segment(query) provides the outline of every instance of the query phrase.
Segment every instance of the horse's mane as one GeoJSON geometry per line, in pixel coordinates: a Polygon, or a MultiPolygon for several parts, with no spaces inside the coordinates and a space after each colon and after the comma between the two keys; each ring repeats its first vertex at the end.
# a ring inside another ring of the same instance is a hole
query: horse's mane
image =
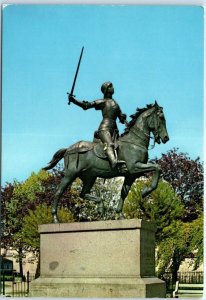
{"type": "Polygon", "coordinates": [[[131,120],[128,123],[121,136],[123,136],[128,133],[135,123],[137,119],[142,113],[155,106],[155,104],[148,104],[146,107],[142,108],[137,108],[135,113],[131,115],[130,116],[131,120]]]}

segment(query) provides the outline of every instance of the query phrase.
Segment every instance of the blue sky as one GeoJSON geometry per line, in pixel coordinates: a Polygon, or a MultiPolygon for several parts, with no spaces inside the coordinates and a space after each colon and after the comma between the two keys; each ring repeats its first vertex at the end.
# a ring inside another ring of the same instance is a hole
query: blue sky
{"type": "MultiPolygon", "coordinates": [[[[128,6],[118,5],[8,5],[3,10],[3,86],[2,112],[3,116],[2,159],[2,183],[12,182],[14,178],[20,181],[25,180],[33,171],[38,172],[41,167],[45,166],[57,150],[68,146],[79,140],[91,140],[101,120],[101,112],[93,110],[84,111],[73,105],[67,106],[67,93],[71,88],[77,63],[82,46],[85,48],[75,89],[75,94],[78,99],[94,100],[102,97],[100,89],[102,82],[112,81],[115,88],[114,96],[121,108],[128,116],[134,113],[137,107],[143,107],[156,100],[164,109],[170,141],[164,145],[157,145],[149,153],[150,158],[159,157],[174,147],[179,147],[180,151],[187,152],[193,160],[199,155],[203,161],[203,12],[203,8],[192,6],[144,6],[132,5],[128,6]]],[[[120,133],[124,127],[119,124],[120,133]]]]}

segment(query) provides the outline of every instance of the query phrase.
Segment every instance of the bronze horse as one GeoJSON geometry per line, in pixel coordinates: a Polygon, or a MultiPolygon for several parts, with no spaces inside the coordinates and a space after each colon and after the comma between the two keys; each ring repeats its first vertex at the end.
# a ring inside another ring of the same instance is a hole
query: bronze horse
{"type": "Polygon", "coordinates": [[[126,168],[122,170],[117,168],[112,169],[107,158],[99,156],[95,150],[95,147],[101,144],[94,142],[78,142],[67,148],[61,149],[55,153],[50,163],[43,169],[47,170],[51,169],[64,157],[65,172],[53,198],[52,207],[53,222],[58,224],[57,209],[59,200],[67,187],[78,177],[83,181],[83,185],[80,197],[86,200],[91,200],[99,203],[99,209],[103,214],[103,202],[98,198],[90,195],[90,191],[97,177],[106,178],[111,178],[121,176],[125,177],[121,192],[121,196],[116,207],[116,212],[121,214],[122,212],[124,201],[127,196],[133,182],[138,178],[149,172],[154,172],[151,185],[145,188],[142,192],[142,197],[145,197],[157,188],[158,183],[161,172],[160,167],[156,164],[148,163],[148,150],[150,139],[150,133],[153,133],[155,142],[159,143],[166,143],[169,139],[166,127],[166,122],[162,108],[156,103],[147,106],[146,108],[138,109],[135,114],[131,116],[131,120],[128,124],[123,134],[117,139],[118,146],[116,150],[119,159],[126,161],[126,168]]]}

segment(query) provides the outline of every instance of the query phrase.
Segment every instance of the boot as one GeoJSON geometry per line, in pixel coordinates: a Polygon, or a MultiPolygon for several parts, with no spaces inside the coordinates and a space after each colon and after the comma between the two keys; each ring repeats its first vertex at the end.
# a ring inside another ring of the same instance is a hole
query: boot
{"type": "Polygon", "coordinates": [[[122,160],[117,160],[117,158],[112,147],[108,147],[106,150],[107,155],[110,161],[112,169],[113,169],[117,166],[119,170],[123,172],[127,170],[126,166],[126,162],[122,160]]]}
{"type": "Polygon", "coordinates": [[[106,152],[106,153],[109,159],[112,169],[114,169],[116,167],[117,163],[117,159],[115,155],[114,154],[113,148],[112,147],[107,147],[106,152]]]}

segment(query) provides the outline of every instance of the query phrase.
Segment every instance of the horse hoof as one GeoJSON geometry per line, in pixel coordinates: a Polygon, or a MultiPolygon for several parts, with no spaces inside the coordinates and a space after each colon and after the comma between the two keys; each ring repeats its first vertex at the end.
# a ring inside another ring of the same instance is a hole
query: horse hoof
{"type": "Polygon", "coordinates": [[[115,210],[117,214],[121,214],[122,212],[123,206],[123,202],[120,200],[115,210]]]}
{"type": "Polygon", "coordinates": [[[121,213],[120,212],[118,219],[120,220],[124,220],[125,219],[123,214],[121,213]]]}
{"type": "Polygon", "coordinates": [[[142,191],[141,196],[142,194],[142,198],[146,197],[148,194],[148,190],[146,188],[142,191]]]}
{"type": "Polygon", "coordinates": [[[59,224],[59,223],[58,219],[53,219],[53,223],[55,224],[59,224]]]}
{"type": "Polygon", "coordinates": [[[115,210],[117,214],[120,214],[122,211],[122,207],[120,208],[121,207],[117,207],[115,210]]]}
{"type": "Polygon", "coordinates": [[[59,221],[56,215],[53,215],[53,223],[58,224],[59,222],[59,221]]]}

